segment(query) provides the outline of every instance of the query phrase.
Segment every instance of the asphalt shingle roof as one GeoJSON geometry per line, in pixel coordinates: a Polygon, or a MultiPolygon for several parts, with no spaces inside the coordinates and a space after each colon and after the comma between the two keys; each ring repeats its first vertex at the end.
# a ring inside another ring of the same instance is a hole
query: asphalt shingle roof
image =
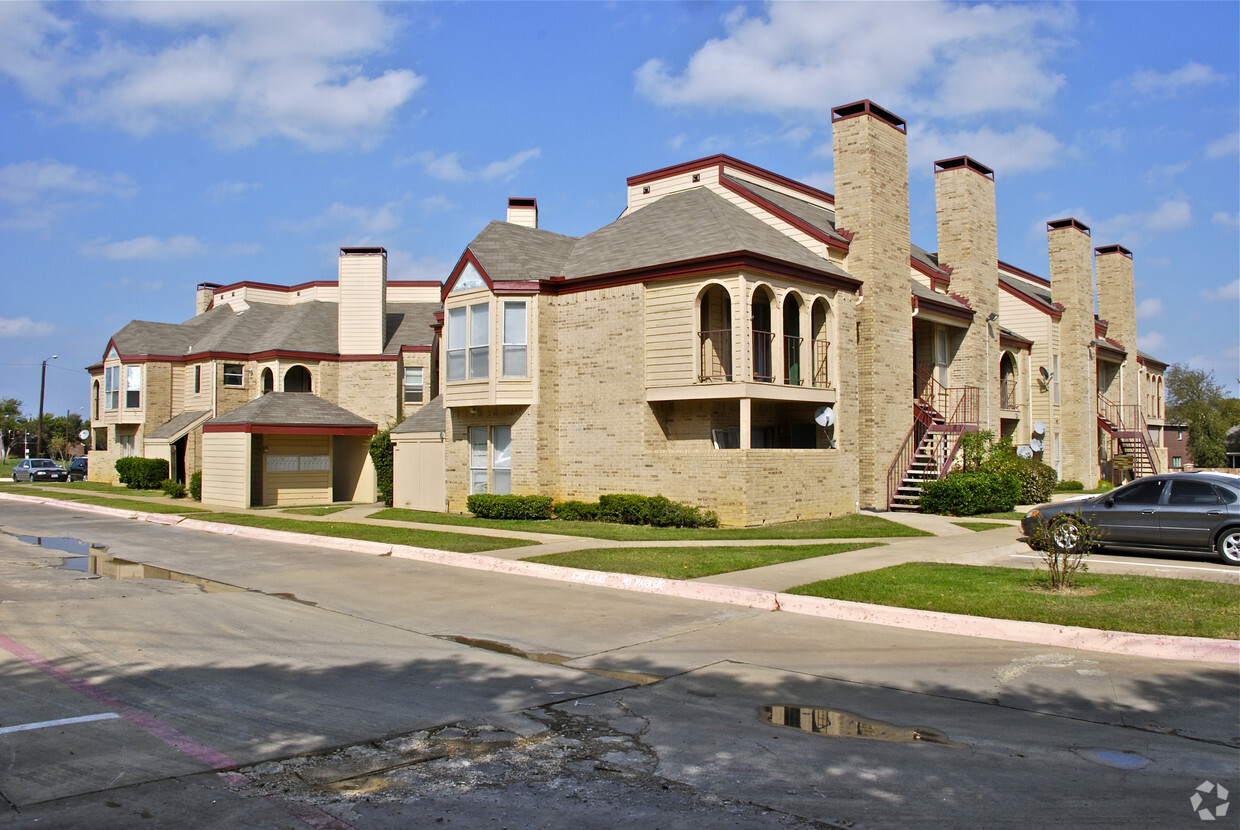
{"type": "Polygon", "coordinates": [[[270,392],[207,422],[210,425],[240,424],[274,426],[308,426],[325,428],[336,427],[378,427],[374,423],[311,393],[283,392],[270,392]]]}
{"type": "Polygon", "coordinates": [[[757,184],[727,176],[722,177],[736,187],[743,189],[804,221],[813,227],[841,241],[846,241],[846,237],[836,231],[835,212],[787,194],[767,188],[757,184]]]}
{"type": "Polygon", "coordinates": [[[434,433],[443,431],[445,427],[445,414],[442,395],[438,395],[429,401],[417,411],[391,430],[392,433],[434,433]]]}
{"type": "Polygon", "coordinates": [[[146,437],[150,439],[173,439],[179,437],[180,433],[187,431],[194,423],[210,414],[210,410],[185,411],[155,429],[146,437]]]}

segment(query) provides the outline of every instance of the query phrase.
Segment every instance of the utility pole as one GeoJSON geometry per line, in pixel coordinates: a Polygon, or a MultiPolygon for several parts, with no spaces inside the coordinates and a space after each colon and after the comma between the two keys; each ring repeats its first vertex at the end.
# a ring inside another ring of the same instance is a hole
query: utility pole
{"type": "Polygon", "coordinates": [[[39,401],[38,420],[36,443],[36,453],[38,457],[43,457],[43,431],[44,409],[44,399],[46,375],[46,367],[49,359],[53,360],[58,358],[58,354],[42,360],[41,380],[39,401]]]}

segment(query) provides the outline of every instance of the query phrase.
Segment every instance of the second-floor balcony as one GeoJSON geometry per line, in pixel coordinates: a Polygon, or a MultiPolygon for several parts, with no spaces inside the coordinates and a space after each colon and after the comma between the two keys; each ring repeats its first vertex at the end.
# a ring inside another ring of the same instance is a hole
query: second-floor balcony
{"type": "Polygon", "coordinates": [[[1000,409],[1005,410],[1018,410],[1020,406],[1018,398],[1018,381],[1014,378],[1005,378],[1000,381],[1000,409]]]}

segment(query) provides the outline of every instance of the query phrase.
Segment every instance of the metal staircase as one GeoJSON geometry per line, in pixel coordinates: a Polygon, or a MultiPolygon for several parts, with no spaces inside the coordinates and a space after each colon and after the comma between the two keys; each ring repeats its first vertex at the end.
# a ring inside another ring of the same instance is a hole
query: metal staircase
{"type": "Polygon", "coordinates": [[[916,511],[924,482],[942,479],[950,471],[959,449],[961,437],[965,432],[977,432],[979,425],[980,389],[970,386],[948,388],[943,386],[928,373],[919,372],[914,379],[918,395],[914,402],[914,422],[888,472],[887,503],[890,510],[916,511]]]}
{"type": "Polygon", "coordinates": [[[1112,439],[1111,458],[1126,457],[1131,463],[1131,470],[1134,477],[1158,474],[1158,465],[1148,440],[1148,427],[1140,405],[1121,405],[1111,402],[1099,391],[1098,396],[1097,417],[1099,425],[1112,439]]]}

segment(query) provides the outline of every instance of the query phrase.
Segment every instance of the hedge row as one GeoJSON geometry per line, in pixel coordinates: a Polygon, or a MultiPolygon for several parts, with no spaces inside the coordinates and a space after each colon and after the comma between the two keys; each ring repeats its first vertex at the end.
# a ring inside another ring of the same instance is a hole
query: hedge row
{"type": "Polygon", "coordinates": [[[923,512],[960,516],[969,516],[985,513],[1011,512],[1021,498],[1021,482],[1013,474],[977,472],[973,473],[955,473],[936,481],[928,481],[924,484],[919,504],[923,512]]]}
{"type": "Polygon", "coordinates": [[[169,479],[169,462],[165,459],[145,458],[132,456],[118,459],[115,463],[115,468],[121,483],[125,484],[128,489],[160,489],[163,481],[169,479]]]}
{"type": "Polygon", "coordinates": [[[603,495],[597,503],[574,501],[553,503],[551,497],[479,494],[468,496],[466,508],[478,518],[518,520],[539,520],[555,518],[568,521],[594,521],[662,527],[718,527],[718,516],[712,512],[674,502],[662,496],[649,497],[635,494],[621,494],[603,495]]]}

